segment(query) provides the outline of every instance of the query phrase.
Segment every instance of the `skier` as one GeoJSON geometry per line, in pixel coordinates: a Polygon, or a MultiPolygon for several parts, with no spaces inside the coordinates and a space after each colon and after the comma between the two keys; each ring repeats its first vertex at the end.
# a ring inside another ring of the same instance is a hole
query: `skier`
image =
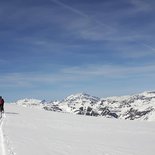
{"type": "Polygon", "coordinates": [[[0,112],[4,112],[4,98],[3,100],[2,96],[0,96],[0,112]]]}

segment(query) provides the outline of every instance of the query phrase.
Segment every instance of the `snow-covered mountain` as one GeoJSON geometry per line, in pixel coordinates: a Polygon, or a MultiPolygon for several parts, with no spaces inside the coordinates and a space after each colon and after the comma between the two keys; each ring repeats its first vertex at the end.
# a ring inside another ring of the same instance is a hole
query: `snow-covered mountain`
{"type": "Polygon", "coordinates": [[[95,116],[101,116],[111,118],[127,119],[132,120],[150,120],[148,121],[154,120],[155,122],[155,91],[147,91],[149,92],[145,92],[138,94],[127,96],[119,96],[121,97],[115,96],[117,97],[100,98],[89,95],[85,93],[80,93],[72,95],[69,96],[61,101],[59,101],[47,103],[45,101],[28,99],[17,101],[17,104],[27,106],[34,106],[38,105],[46,110],[53,111],[69,113],[84,115],[95,116]]]}

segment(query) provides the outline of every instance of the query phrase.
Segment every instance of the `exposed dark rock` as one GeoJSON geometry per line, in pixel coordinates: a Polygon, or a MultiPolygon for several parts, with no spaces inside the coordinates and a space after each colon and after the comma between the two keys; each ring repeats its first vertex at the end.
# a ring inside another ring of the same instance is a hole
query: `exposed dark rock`
{"type": "Polygon", "coordinates": [[[51,107],[46,106],[42,108],[49,111],[55,111],[59,112],[63,110],[57,106],[49,106],[51,107]]]}
{"type": "Polygon", "coordinates": [[[152,110],[139,111],[136,109],[131,108],[126,114],[128,116],[124,118],[127,119],[133,120],[141,117],[151,112],[152,110]]]}

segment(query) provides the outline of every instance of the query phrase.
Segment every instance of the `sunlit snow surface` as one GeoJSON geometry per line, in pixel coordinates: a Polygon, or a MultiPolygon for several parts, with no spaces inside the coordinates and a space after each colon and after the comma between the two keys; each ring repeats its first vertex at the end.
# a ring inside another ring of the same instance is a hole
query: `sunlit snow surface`
{"type": "Polygon", "coordinates": [[[0,140],[0,144],[4,144],[6,151],[2,150],[3,145],[0,146],[0,155],[155,155],[155,122],[139,121],[122,120],[116,119],[111,119],[100,117],[94,117],[53,112],[40,109],[32,108],[28,108],[17,105],[5,105],[6,116],[3,120],[3,124],[1,124],[0,140]]]}

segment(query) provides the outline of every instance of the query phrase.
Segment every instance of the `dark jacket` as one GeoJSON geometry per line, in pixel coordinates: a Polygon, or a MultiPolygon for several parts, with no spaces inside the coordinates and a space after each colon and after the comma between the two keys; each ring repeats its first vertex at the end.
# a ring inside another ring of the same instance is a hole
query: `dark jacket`
{"type": "Polygon", "coordinates": [[[2,98],[0,98],[0,111],[4,111],[4,99],[2,98]]]}

